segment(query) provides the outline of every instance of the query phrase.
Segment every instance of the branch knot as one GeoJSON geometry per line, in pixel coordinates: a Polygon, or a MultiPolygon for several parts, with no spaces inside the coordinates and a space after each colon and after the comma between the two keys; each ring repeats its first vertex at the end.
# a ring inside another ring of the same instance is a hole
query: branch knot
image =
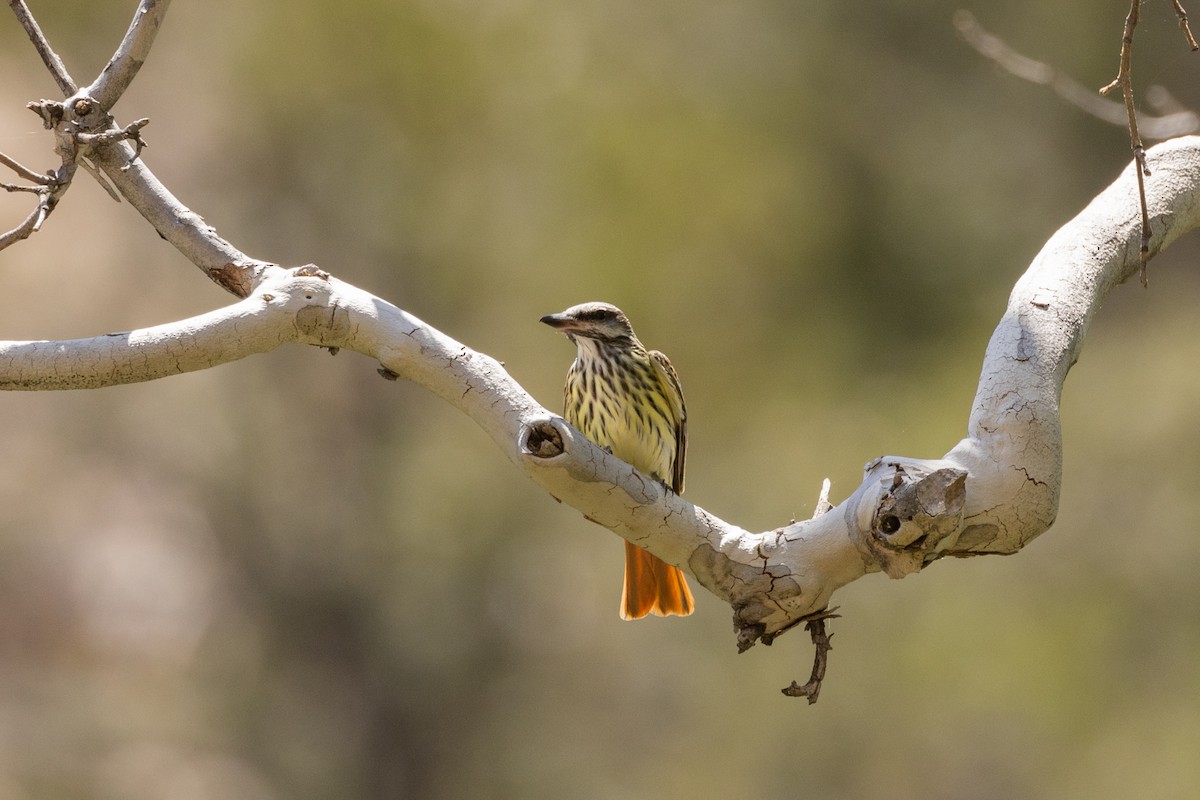
{"type": "Polygon", "coordinates": [[[561,432],[556,428],[552,419],[538,420],[523,428],[520,443],[521,451],[526,454],[538,458],[551,458],[562,454],[565,448],[561,432]]]}
{"type": "Polygon", "coordinates": [[[867,466],[866,475],[879,474],[878,495],[873,504],[864,501],[864,512],[870,508],[871,516],[858,541],[860,552],[877,563],[889,577],[899,578],[920,570],[926,564],[940,556],[947,539],[961,527],[966,498],[966,470],[938,462],[888,458],[878,460],[867,466]]]}

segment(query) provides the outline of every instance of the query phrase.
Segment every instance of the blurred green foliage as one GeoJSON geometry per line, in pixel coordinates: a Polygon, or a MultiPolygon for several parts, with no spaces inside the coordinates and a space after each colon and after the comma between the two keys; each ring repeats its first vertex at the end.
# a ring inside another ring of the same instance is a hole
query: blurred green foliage
{"type": "MultiPolygon", "coordinates": [[[[811,650],[801,634],[735,657],[728,609],[702,592],[694,618],[633,624],[619,621],[620,543],[534,488],[461,416],[415,387],[382,382],[364,359],[297,347],[208,372],[95,392],[0,396],[0,796],[16,798],[960,798],[1186,797],[1200,780],[1200,597],[1191,573],[1199,562],[1194,312],[1196,243],[1183,241],[1151,265],[1151,290],[1121,289],[1109,301],[1065,390],[1066,484],[1056,527],[1017,558],[947,563],[902,584],[874,576],[842,591],[829,679],[816,707],[783,698],[777,689],[807,674],[811,650]]],[[[985,342],[1023,265],[1129,160],[1126,136],[987,64],[953,34],[951,2],[545,2],[541,0],[175,2],[148,65],[117,108],[121,121],[149,115],[147,162],[181,198],[247,252],[283,263],[316,262],[499,359],[545,404],[556,409],[571,349],[536,323],[540,315],[589,298],[619,303],[648,343],[672,355],[690,406],[689,497],[715,513],[757,530],[809,515],[822,477],[833,478],[835,498],[857,485],[860,465],[882,453],[937,457],[962,436],[985,342]]],[[[154,324],[229,302],[133,214],[82,179],[38,236],[0,255],[6,302],[0,339],[61,338],[154,324]]],[[[1098,87],[1112,79],[1126,3],[1013,0],[964,5],[1013,46],[1098,87]]],[[[0,18],[0,149],[40,169],[54,165],[48,138],[22,104],[54,90],[17,24],[0,18]]],[[[125,31],[133,0],[57,1],[31,5],[77,80],[90,81],[125,31]]],[[[1197,70],[1166,3],[1145,5],[1133,74],[1200,108],[1197,70]]],[[[28,198],[4,196],[0,212],[13,225],[28,198]]]]}

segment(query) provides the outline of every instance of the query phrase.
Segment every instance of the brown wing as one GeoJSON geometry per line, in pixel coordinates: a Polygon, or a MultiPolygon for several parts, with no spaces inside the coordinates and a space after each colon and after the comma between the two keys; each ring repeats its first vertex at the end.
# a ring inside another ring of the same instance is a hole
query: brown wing
{"type": "Polygon", "coordinates": [[[682,494],[684,487],[684,472],[687,437],[687,428],[686,409],[682,389],[677,374],[666,355],[653,349],[649,353],[675,418],[676,447],[673,468],[672,488],[678,494],[682,494]]]}

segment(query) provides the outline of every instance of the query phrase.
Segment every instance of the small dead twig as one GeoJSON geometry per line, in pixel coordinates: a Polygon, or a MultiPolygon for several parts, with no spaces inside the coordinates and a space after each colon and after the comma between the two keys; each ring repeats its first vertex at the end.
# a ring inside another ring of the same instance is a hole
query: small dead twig
{"type": "Polygon", "coordinates": [[[4,188],[10,191],[29,191],[37,194],[39,198],[38,202],[33,210],[17,227],[4,233],[0,234],[0,250],[26,238],[38,231],[57,203],[62,193],[57,185],[33,187],[12,187],[7,184],[0,184],[4,188]]]}
{"type": "Polygon", "coordinates": [[[14,243],[30,236],[40,225],[45,216],[40,202],[33,212],[15,228],[0,235],[0,249],[4,249],[14,243]]]}
{"type": "Polygon", "coordinates": [[[1118,75],[1111,83],[1100,89],[1101,95],[1106,95],[1114,89],[1120,87],[1124,101],[1132,150],[1136,164],[1139,200],[1142,219],[1141,240],[1139,253],[1140,263],[1139,279],[1143,287],[1148,286],[1147,266],[1149,255],[1150,225],[1145,190],[1144,178],[1151,176],[1146,164],[1144,147],[1137,126],[1137,119],[1131,77],[1131,57],[1134,31],[1139,21],[1141,0],[1131,0],[1130,10],[1126,18],[1122,39],[1118,75]]]}
{"type": "Polygon", "coordinates": [[[61,192],[57,173],[40,174],[0,152],[0,164],[10,169],[23,179],[31,181],[33,185],[22,185],[0,182],[0,187],[9,192],[26,192],[38,195],[38,201],[35,207],[18,226],[0,235],[0,250],[5,248],[16,242],[27,238],[39,229],[56,204],[61,192]]]}
{"type": "Polygon", "coordinates": [[[0,187],[9,193],[22,192],[34,193],[36,194],[41,192],[42,188],[38,186],[28,186],[12,184],[4,182],[0,182],[0,187]]]}
{"type": "Polygon", "coordinates": [[[9,0],[9,4],[23,28],[65,97],[73,95],[78,91],[78,86],[71,77],[61,59],[50,46],[24,0],[9,0]]]}
{"type": "Polygon", "coordinates": [[[140,130],[150,122],[149,118],[141,118],[122,128],[113,128],[97,133],[78,133],[75,138],[79,144],[90,146],[104,146],[127,140],[136,143],[135,153],[123,170],[127,169],[140,156],[142,149],[148,145],[141,137],[140,130]]]}
{"type": "MultiPolygon", "coordinates": [[[[1118,74],[1112,82],[1099,90],[1104,96],[1116,88],[1121,88],[1126,111],[1131,145],[1137,167],[1138,190],[1142,220],[1139,279],[1143,287],[1148,286],[1147,267],[1149,255],[1150,225],[1144,178],[1152,176],[1146,164],[1145,150],[1139,132],[1131,76],[1131,62],[1134,30],[1139,22],[1141,0],[1131,0],[1130,10],[1124,24],[1118,74]]],[[[1191,31],[1186,12],[1180,0],[1172,0],[1180,27],[1192,52],[1200,49],[1191,31]]]]}
{"type": "Polygon", "coordinates": [[[812,518],[814,519],[832,510],[833,506],[829,499],[831,484],[830,480],[826,477],[823,481],[821,490],[814,511],[812,518]]]}
{"type": "Polygon", "coordinates": [[[1198,44],[1192,33],[1189,25],[1188,16],[1180,0],[1173,0],[1173,4],[1180,28],[1184,34],[1189,46],[1192,51],[1200,50],[1200,44],[1198,44]]]}
{"type": "MultiPolygon", "coordinates": [[[[781,690],[784,695],[795,697],[806,697],[810,705],[816,702],[826,673],[829,652],[832,648],[830,642],[832,635],[826,631],[825,621],[840,617],[836,608],[825,608],[799,619],[771,634],[761,635],[761,642],[769,647],[777,637],[803,622],[810,634],[815,648],[813,667],[808,682],[802,686],[793,681],[790,685],[781,690]]],[[[831,482],[826,478],[823,483],[813,515],[814,519],[830,511],[833,507],[829,500],[831,482]]]]}
{"type": "MultiPolygon", "coordinates": [[[[35,185],[24,186],[0,182],[0,187],[10,192],[28,192],[38,195],[38,203],[25,219],[14,228],[0,235],[0,250],[27,238],[39,230],[69,186],[78,166],[82,166],[94,174],[100,184],[119,202],[120,196],[111,185],[87,158],[87,150],[92,147],[109,145],[128,140],[137,144],[133,159],[137,158],[145,144],[139,131],[150,121],[144,117],[123,128],[113,128],[95,133],[83,132],[68,133],[60,142],[59,153],[63,160],[61,167],[56,171],[40,174],[0,152],[0,163],[35,185]]],[[[64,108],[62,103],[50,101],[29,104],[30,108],[42,118],[47,127],[57,128],[65,125],[68,131],[76,129],[74,123],[64,121],[64,108]]]]}
{"type": "MultiPolygon", "coordinates": [[[[88,148],[110,145],[127,140],[137,144],[133,159],[137,158],[145,144],[139,132],[150,120],[143,118],[123,128],[113,128],[95,133],[77,132],[60,137],[59,153],[63,161],[59,170],[41,174],[0,153],[0,163],[35,185],[24,186],[0,182],[0,187],[11,192],[28,192],[38,195],[38,204],[16,228],[0,234],[0,251],[38,232],[70,185],[78,165],[82,166],[96,177],[101,186],[119,203],[120,197],[111,184],[87,158],[88,148]]],[[[63,104],[51,101],[29,104],[30,109],[41,116],[47,127],[74,129],[74,123],[64,121],[63,104]]]]}
{"type": "MultiPolygon", "coordinates": [[[[0,235],[0,250],[28,237],[39,230],[69,186],[78,165],[93,174],[110,195],[119,201],[120,197],[110,180],[106,179],[88,157],[90,150],[129,141],[136,147],[122,170],[128,169],[139,157],[146,144],[140,131],[150,120],[140,119],[122,128],[115,128],[107,112],[129,85],[148,53],[169,4],[169,0],[141,0],[125,38],[104,71],[81,96],[67,102],[42,100],[27,106],[41,117],[46,128],[57,132],[58,142],[56,149],[62,159],[61,168],[41,175],[0,153],[0,163],[34,185],[24,186],[0,182],[0,187],[8,191],[29,192],[38,195],[38,204],[18,226],[0,235]]],[[[9,5],[62,92],[69,99],[81,91],[49,43],[24,0],[9,0],[9,5]]]]}
{"type": "Polygon", "coordinates": [[[43,174],[37,173],[4,154],[0,154],[0,163],[12,170],[27,180],[32,181],[34,185],[24,186],[0,182],[0,187],[11,192],[28,192],[38,195],[38,203],[25,219],[16,227],[0,235],[0,250],[26,238],[38,231],[55,207],[59,200],[70,184],[76,168],[73,162],[65,159],[60,169],[43,174]]]}
{"type": "Polygon", "coordinates": [[[814,663],[810,677],[807,683],[801,686],[794,681],[780,691],[785,695],[791,697],[806,697],[810,705],[816,702],[826,673],[828,654],[832,648],[830,641],[832,634],[826,632],[826,620],[838,618],[837,608],[823,610],[806,618],[805,629],[810,633],[815,649],[814,663]]]}
{"type": "Polygon", "coordinates": [[[54,180],[52,175],[38,173],[0,152],[0,164],[12,170],[23,178],[43,186],[50,185],[54,180]]]}

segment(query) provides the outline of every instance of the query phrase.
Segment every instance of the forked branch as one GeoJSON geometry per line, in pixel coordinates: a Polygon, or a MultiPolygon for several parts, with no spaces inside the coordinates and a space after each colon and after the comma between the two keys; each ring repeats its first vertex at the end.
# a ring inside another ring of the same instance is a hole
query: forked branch
{"type": "Polygon", "coordinates": [[[58,170],[52,170],[44,174],[39,174],[0,152],[0,164],[16,173],[21,178],[31,182],[30,185],[12,184],[0,181],[0,187],[10,192],[22,192],[34,194],[37,199],[35,206],[25,219],[13,229],[0,234],[0,251],[28,237],[39,230],[70,184],[74,171],[74,165],[66,160],[58,170]]]}
{"type": "Polygon", "coordinates": [[[246,297],[274,265],[248,256],[224,239],[198,215],[181,203],[138,158],[145,143],[139,134],[147,119],[121,128],[108,113],[132,81],[147,58],[169,7],[169,0],[141,0],[126,35],[98,78],[80,91],[45,38],[23,0],[10,0],[10,5],[67,98],[63,101],[44,100],[30,105],[53,132],[63,166],[56,171],[54,190],[24,222],[0,240],[0,248],[24,238],[39,228],[69,184],[77,164],[95,170],[97,179],[105,189],[119,194],[143,215],[156,231],[217,284],[238,297],[246,297]]]}

